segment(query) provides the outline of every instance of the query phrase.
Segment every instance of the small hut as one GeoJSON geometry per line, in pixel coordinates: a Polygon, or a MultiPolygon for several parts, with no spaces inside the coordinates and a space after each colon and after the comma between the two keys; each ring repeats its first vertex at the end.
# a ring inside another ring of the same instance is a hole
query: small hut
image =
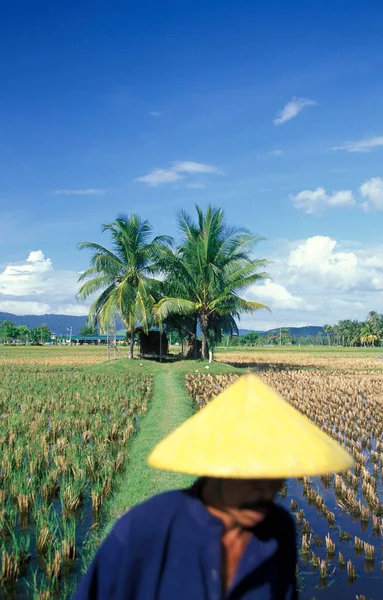
{"type": "Polygon", "coordinates": [[[151,358],[165,356],[168,354],[168,340],[165,332],[161,334],[159,330],[151,329],[146,335],[142,330],[139,332],[140,352],[140,356],[144,358],[146,357],[151,358]]]}

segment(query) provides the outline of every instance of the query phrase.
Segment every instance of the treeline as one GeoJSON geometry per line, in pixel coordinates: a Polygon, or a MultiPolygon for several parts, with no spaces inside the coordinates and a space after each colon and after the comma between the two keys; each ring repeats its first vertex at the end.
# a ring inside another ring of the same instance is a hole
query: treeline
{"type": "Polygon", "coordinates": [[[5,344],[16,343],[23,344],[40,345],[52,341],[52,332],[46,324],[43,324],[35,328],[31,329],[24,325],[18,326],[13,322],[8,320],[5,320],[0,323],[0,343],[5,344]]]}
{"type": "Polygon", "coordinates": [[[264,334],[259,334],[256,332],[250,332],[245,335],[238,337],[232,337],[226,340],[226,346],[268,346],[273,345],[277,346],[294,345],[333,345],[349,347],[378,347],[383,345],[383,315],[375,311],[370,311],[365,321],[352,320],[348,319],[341,320],[335,325],[325,324],[323,327],[324,333],[320,332],[314,336],[297,337],[291,334],[289,328],[284,328],[264,334]]]}
{"type": "MultiPolygon", "coordinates": [[[[42,345],[48,343],[58,343],[70,336],[56,336],[46,324],[42,324],[34,328],[29,328],[25,325],[19,325],[7,319],[0,322],[0,344],[42,345]]],[[[87,325],[80,330],[80,335],[97,335],[98,333],[97,328],[87,325]]]]}
{"type": "Polygon", "coordinates": [[[383,345],[383,314],[374,311],[370,311],[365,321],[351,320],[341,320],[335,325],[324,325],[324,329],[326,333],[328,344],[347,346],[369,346],[371,347],[383,345]]]}

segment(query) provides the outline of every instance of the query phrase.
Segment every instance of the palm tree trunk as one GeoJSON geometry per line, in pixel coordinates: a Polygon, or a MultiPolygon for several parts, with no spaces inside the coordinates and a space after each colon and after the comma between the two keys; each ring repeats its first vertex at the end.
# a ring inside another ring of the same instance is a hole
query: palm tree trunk
{"type": "Polygon", "coordinates": [[[134,345],[134,331],[130,331],[129,349],[128,354],[128,359],[133,359],[134,345]]]}
{"type": "Polygon", "coordinates": [[[202,345],[201,351],[202,357],[202,359],[207,360],[209,357],[207,338],[207,332],[208,320],[206,315],[201,313],[200,318],[201,329],[202,345]]]}
{"type": "Polygon", "coordinates": [[[194,359],[198,359],[198,349],[197,330],[197,318],[195,318],[194,323],[194,332],[192,340],[193,346],[193,357],[194,359]]]}

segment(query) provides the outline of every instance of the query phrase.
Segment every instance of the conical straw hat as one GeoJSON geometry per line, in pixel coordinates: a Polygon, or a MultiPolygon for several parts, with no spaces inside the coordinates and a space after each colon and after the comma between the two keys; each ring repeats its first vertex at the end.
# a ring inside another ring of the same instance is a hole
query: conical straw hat
{"type": "Polygon", "coordinates": [[[156,446],[147,461],[150,465],[157,468],[202,476],[233,478],[283,478],[325,474],[346,470],[353,465],[353,459],[345,450],[263,382],[253,375],[246,375],[220,394],[204,408],[186,421],[156,446]]]}

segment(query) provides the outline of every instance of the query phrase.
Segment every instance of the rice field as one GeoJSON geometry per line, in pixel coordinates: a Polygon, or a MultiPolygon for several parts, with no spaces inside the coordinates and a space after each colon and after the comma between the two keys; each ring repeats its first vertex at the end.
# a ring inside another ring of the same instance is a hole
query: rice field
{"type": "MultiPolygon", "coordinates": [[[[66,368],[87,367],[99,364],[103,362],[107,359],[107,348],[104,346],[7,346],[4,345],[0,347],[0,366],[32,366],[66,368]]],[[[126,355],[126,348],[119,349],[119,357],[126,355]]]]}
{"type": "Polygon", "coordinates": [[[99,524],[102,507],[117,487],[119,474],[125,470],[127,459],[127,442],[138,428],[140,415],[147,410],[152,391],[152,376],[148,374],[127,373],[109,374],[88,371],[20,367],[17,362],[11,366],[0,366],[0,541],[1,546],[0,585],[0,597],[45,599],[68,597],[71,586],[78,577],[81,564],[81,548],[90,530],[99,524]]]}
{"type": "MultiPolygon", "coordinates": [[[[340,371],[297,369],[291,363],[289,368],[281,368],[282,362],[267,366],[263,363],[258,375],[286,398],[289,402],[350,451],[355,458],[355,467],[347,472],[318,478],[313,477],[287,481],[278,499],[293,513],[297,525],[299,556],[299,583],[303,600],[315,598],[328,600],[364,598],[377,599],[382,597],[383,579],[382,547],[383,535],[383,373],[351,372],[350,365],[342,363],[340,371]]],[[[201,408],[236,379],[237,375],[208,375],[195,374],[186,376],[186,386],[196,403],[196,407],[201,408]]]]}
{"type": "Polygon", "coordinates": [[[299,582],[302,600],[380,599],[383,582],[382,553],[383,531],[383,363],[380,349],[339,351],[325,348],[312,352],[280,349],[240,351],[217,353],[216,358],[221,364],[208,365],[185,361],[170,366],[136,361],[131,366],[123,360],[99,367],[107,358],[106,347],[0,347],[0,598],[31,598],[43,600],[69,597],[84,564],[82,553],[86,550],[88,537],[101,523],[107,506],[114,500],[120,481],[129,476],[129,468],[142,468],[128,463],[131,450],[129,440],[140,427],[140,416],[147,411],[157,376],[165,402],[164,381],[170,381],[170,370],[179,373],[181,388],[184,374],[187,392],[194,398],[196,411],[201,408],[238,377],[246,367],[252,369],[297,408],[350,450],[357,464],[350,472],[324,477],[287,481],[278,499],[296,518],[299,549],[299,582]],[[222,363],[239,367],[238,372],[222,363]]]}
{"type": "Polygon", "coordinates": [[[298,347],[293,346],[288,350],[284,348],[250,349],[246,351],[233,351],[217,352],[214,359],[220,362],[239,367],[247,367],[261,371],[270,369],[275,370],[304,369],[327,369],[352,373],[377,371],[383,373],[383,348],[348,348],[326,347],[313,347],[303,348],[300,352],[298,347]]]}

